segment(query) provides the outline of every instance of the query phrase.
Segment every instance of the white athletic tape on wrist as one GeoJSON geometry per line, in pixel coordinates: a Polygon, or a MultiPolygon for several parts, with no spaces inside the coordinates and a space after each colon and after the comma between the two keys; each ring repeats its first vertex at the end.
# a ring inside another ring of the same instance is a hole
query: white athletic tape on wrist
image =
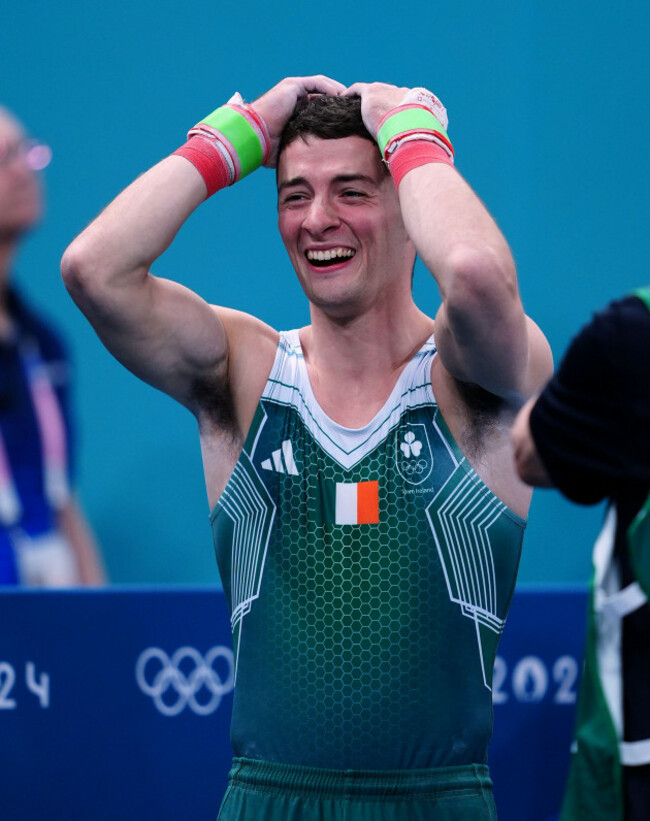
{"type": "Polygon", "coordinates": [[[428,108],[433,113],[443,126],[446,132],[448,128],[448,115],[445,107],[442,103],[433,93],[422,87],[418,87],[408,90],[398,105],[411,104],[416,104],[428,108]]]}
{"type": "Polygon", "coordinates": [[[395,138],[390,141],[386,149],[386,159],[389,160],[393,153],[402,146],[407,143],[414,141],[425,141],[434,143],[446,152],[453,165],[454,159],[454,155],[445,141],[441,139],[434,133],[421,132],[417,132],[401,137],[395,138]]]}

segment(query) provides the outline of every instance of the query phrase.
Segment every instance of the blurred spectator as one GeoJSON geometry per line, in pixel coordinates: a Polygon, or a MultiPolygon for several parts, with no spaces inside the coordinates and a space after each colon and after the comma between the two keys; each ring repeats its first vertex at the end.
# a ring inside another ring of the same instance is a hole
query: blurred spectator
{"type": "Polygon", "coordinates": [[[69,411],[69,368],[65,350],[57,332],[33,310],[11,282],[12,265],[21,239],[39,220],[42,210],[42,192],[38,172],[48,164],[51,156],[49,148],[28,138],[22,126],[10,112],[0,106],[0,584],[52,587],[102,584],[105,580],[104,569],[92,535],[71,492],[70,460],[71,422],[69,411]]]}

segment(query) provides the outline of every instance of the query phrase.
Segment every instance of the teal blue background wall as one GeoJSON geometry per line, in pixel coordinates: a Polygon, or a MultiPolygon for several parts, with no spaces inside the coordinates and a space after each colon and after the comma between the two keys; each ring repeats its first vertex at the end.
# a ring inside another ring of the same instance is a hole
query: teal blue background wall
{"type": "MultiPolygon", "coordinates": [[[[80,424],[79,483],[83,501],[102,546],[114,582],[218,582],[208,526],[208,511],[194,418],[174,402],[141,383],[110,358],[63,289],[57,267],[65,246],[124,186],[183,141],[186,129],[238,89],[250,101],[288,74],[326,73],[344,82],[380,80],[408,86],[426,85],[447,104],[459,169],[484,200],[509,239],[517,262],[525,307],[546,332],[558,360],[574,332],[606,301],[648,280],[649,129],[650,8],[645,4],[574,0],[433,3],[331,2],[310,5],[294,0],[282,4],[149,0],[133,3],[26,0],[5,11],[0,29],[0,101],[16,111],[34,134],[51,143],[55,158],[45,174],[49,202],[46,221],[27,241],[16,263],[16,279],[67,333],[77,365],[77,414],[80,424]]],[[[178,278],[210,301],[248,310],[280,329],[306,323],[307,310],[276,231],[273,173],[261,171],[209,201],[195,214],[154,269],[159,275],[178,278]]],[[[520,578],[523,582],[582,582],[588,577],[590,549],[603,509],[578,509],[550,492],[537,492],[533,503],[520,578]]],[[[433,280],[419,267],[414,285],[420,306],[434,312],[439,300],[433,280]]]]}

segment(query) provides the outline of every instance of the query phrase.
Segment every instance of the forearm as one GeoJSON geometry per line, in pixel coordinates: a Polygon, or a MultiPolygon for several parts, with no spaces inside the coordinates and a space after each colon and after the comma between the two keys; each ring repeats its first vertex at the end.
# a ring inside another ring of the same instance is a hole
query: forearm
{"type": "Polygon", "coordinates": [[[540,331],[526,319],[519,296],[514,261],[504,237],[480,200],[454,168],[454,151],[447,130],[447,113],[441,102],[424,88],[402,89],[382,84],[356,84],[349,90],[361,94],[363,119],[369,132],[375,136],[398,190],[402,216],[406,230],[418,254],[437,282],[443,301],[436,317],[436,341],[441,360],[447,371],[456,379],[473,383],[516,404],[549,373],[550,356],[540,331]]]}
{"type": "Polygon", "coordinates": [[[274,151],[284,126],[299,99],[311,92],[336,93],[344,88],[340,84],[322,76],[285,79],[252,105],[246,105],[239,94],[204,118],[190,130],[188,142],[173,155],[163,160],[135,181],[72,243],[63,258],[62,271],[67,286],[76,299],[83,299],[83,294],[95,287],[129,285],[144,280],[152,264],[168,247],[185,221],[205,198],[226,185],[233,184],[262,164],[272,165],[275,159],[274,151]]]}
{"type": "Polygon", "coordinates": [[[205,184],[198,171],[183,157],[169,156],[133,182],[77,237],[67,250],[62,261],[62,272],[66,285],[75,297],[83,299],[82,292],[109,287],[118,288],[136,284],[145,278],[152,264],[169,246],[185,221],[205,198],[206,192],[205,184]]]}
{"type": "Polygon", "coordinates": [[[212,308],[197,295],[178,283],[152,276],[149,268],[169,245],[186,219],[205,198],[206,190],[202,177],[193,165],[181,156],[170,156],[145,173],[120,194],[68,248],[62,260],[61,271],[67,289],[112,354],[136,375],[192,408],[192,385],[207,374],[221,373],[227,358],[227,341],[222,326],[212,308]]]}
{"type": "Polygon", "coordinates": [[[400,206],[407,231],[422,261],[435,278],[443,299],[452,299],[459,288],[466,290],[471,287],[483,291],[483,298],[492,298],[500,304],[503,299],[518,300],[517,278],[513,259],[508,245],[500,230],[478,197],[453,167],[442,163],[430,163],[413,169],[401,181],[399,189],[400,206]]]}
{"type": "Polygon", "coordinates": [[[344,89],[340,84],[323,77],[285,79],[256,102],[256,109],[246,105],[238,94],[214,110],[191,129],[186,143],[127,187],[65,251],[61,267],[65,285],[108,349],[133,373],[182,402],[193,411],[198,413],[197,386],[225,389],[228,378],[229,338],[217,310],[179,282],[151,275],[151,266],[170,245],[183,224],[205,198],[272,160],[272,147],[299,99],[313,92],[334,92],[344,89]]]}

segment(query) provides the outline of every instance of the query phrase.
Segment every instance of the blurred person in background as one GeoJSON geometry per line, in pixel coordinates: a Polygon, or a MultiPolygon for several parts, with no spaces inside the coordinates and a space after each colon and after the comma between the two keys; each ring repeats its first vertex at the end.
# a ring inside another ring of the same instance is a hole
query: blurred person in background
{"type": "Polygon", "coordinates": [[[522,479],[533,486],[554,487],[574,502],[591,505],[607,499],[607,515],[593,551],[594,570],[584,668],[578,711],[575,748],[561,817],[563,821],[646,821],[650,816],[650,610],[647,599],[650,594],[650,285],[607,305],[575,336],[556,374],[543,391],[523,407],[512,430],[516,467],[522,479]]]}
{"type": "Polygon", "coordinates": [[[12,283],[12,265],[21,240],[39,221],[42,211],[42,191],[39,173],[50,161],[51,153],[48,147],[28,138],[22,125],[7,109],[0,107],[0,585],[21,585],[51,587],[103,584],[106,579],[97,546],[71,490],[71,455],[72,425],[69,407],[70,369],[66,352],[58,331],[36,313],[12,283]]]}

